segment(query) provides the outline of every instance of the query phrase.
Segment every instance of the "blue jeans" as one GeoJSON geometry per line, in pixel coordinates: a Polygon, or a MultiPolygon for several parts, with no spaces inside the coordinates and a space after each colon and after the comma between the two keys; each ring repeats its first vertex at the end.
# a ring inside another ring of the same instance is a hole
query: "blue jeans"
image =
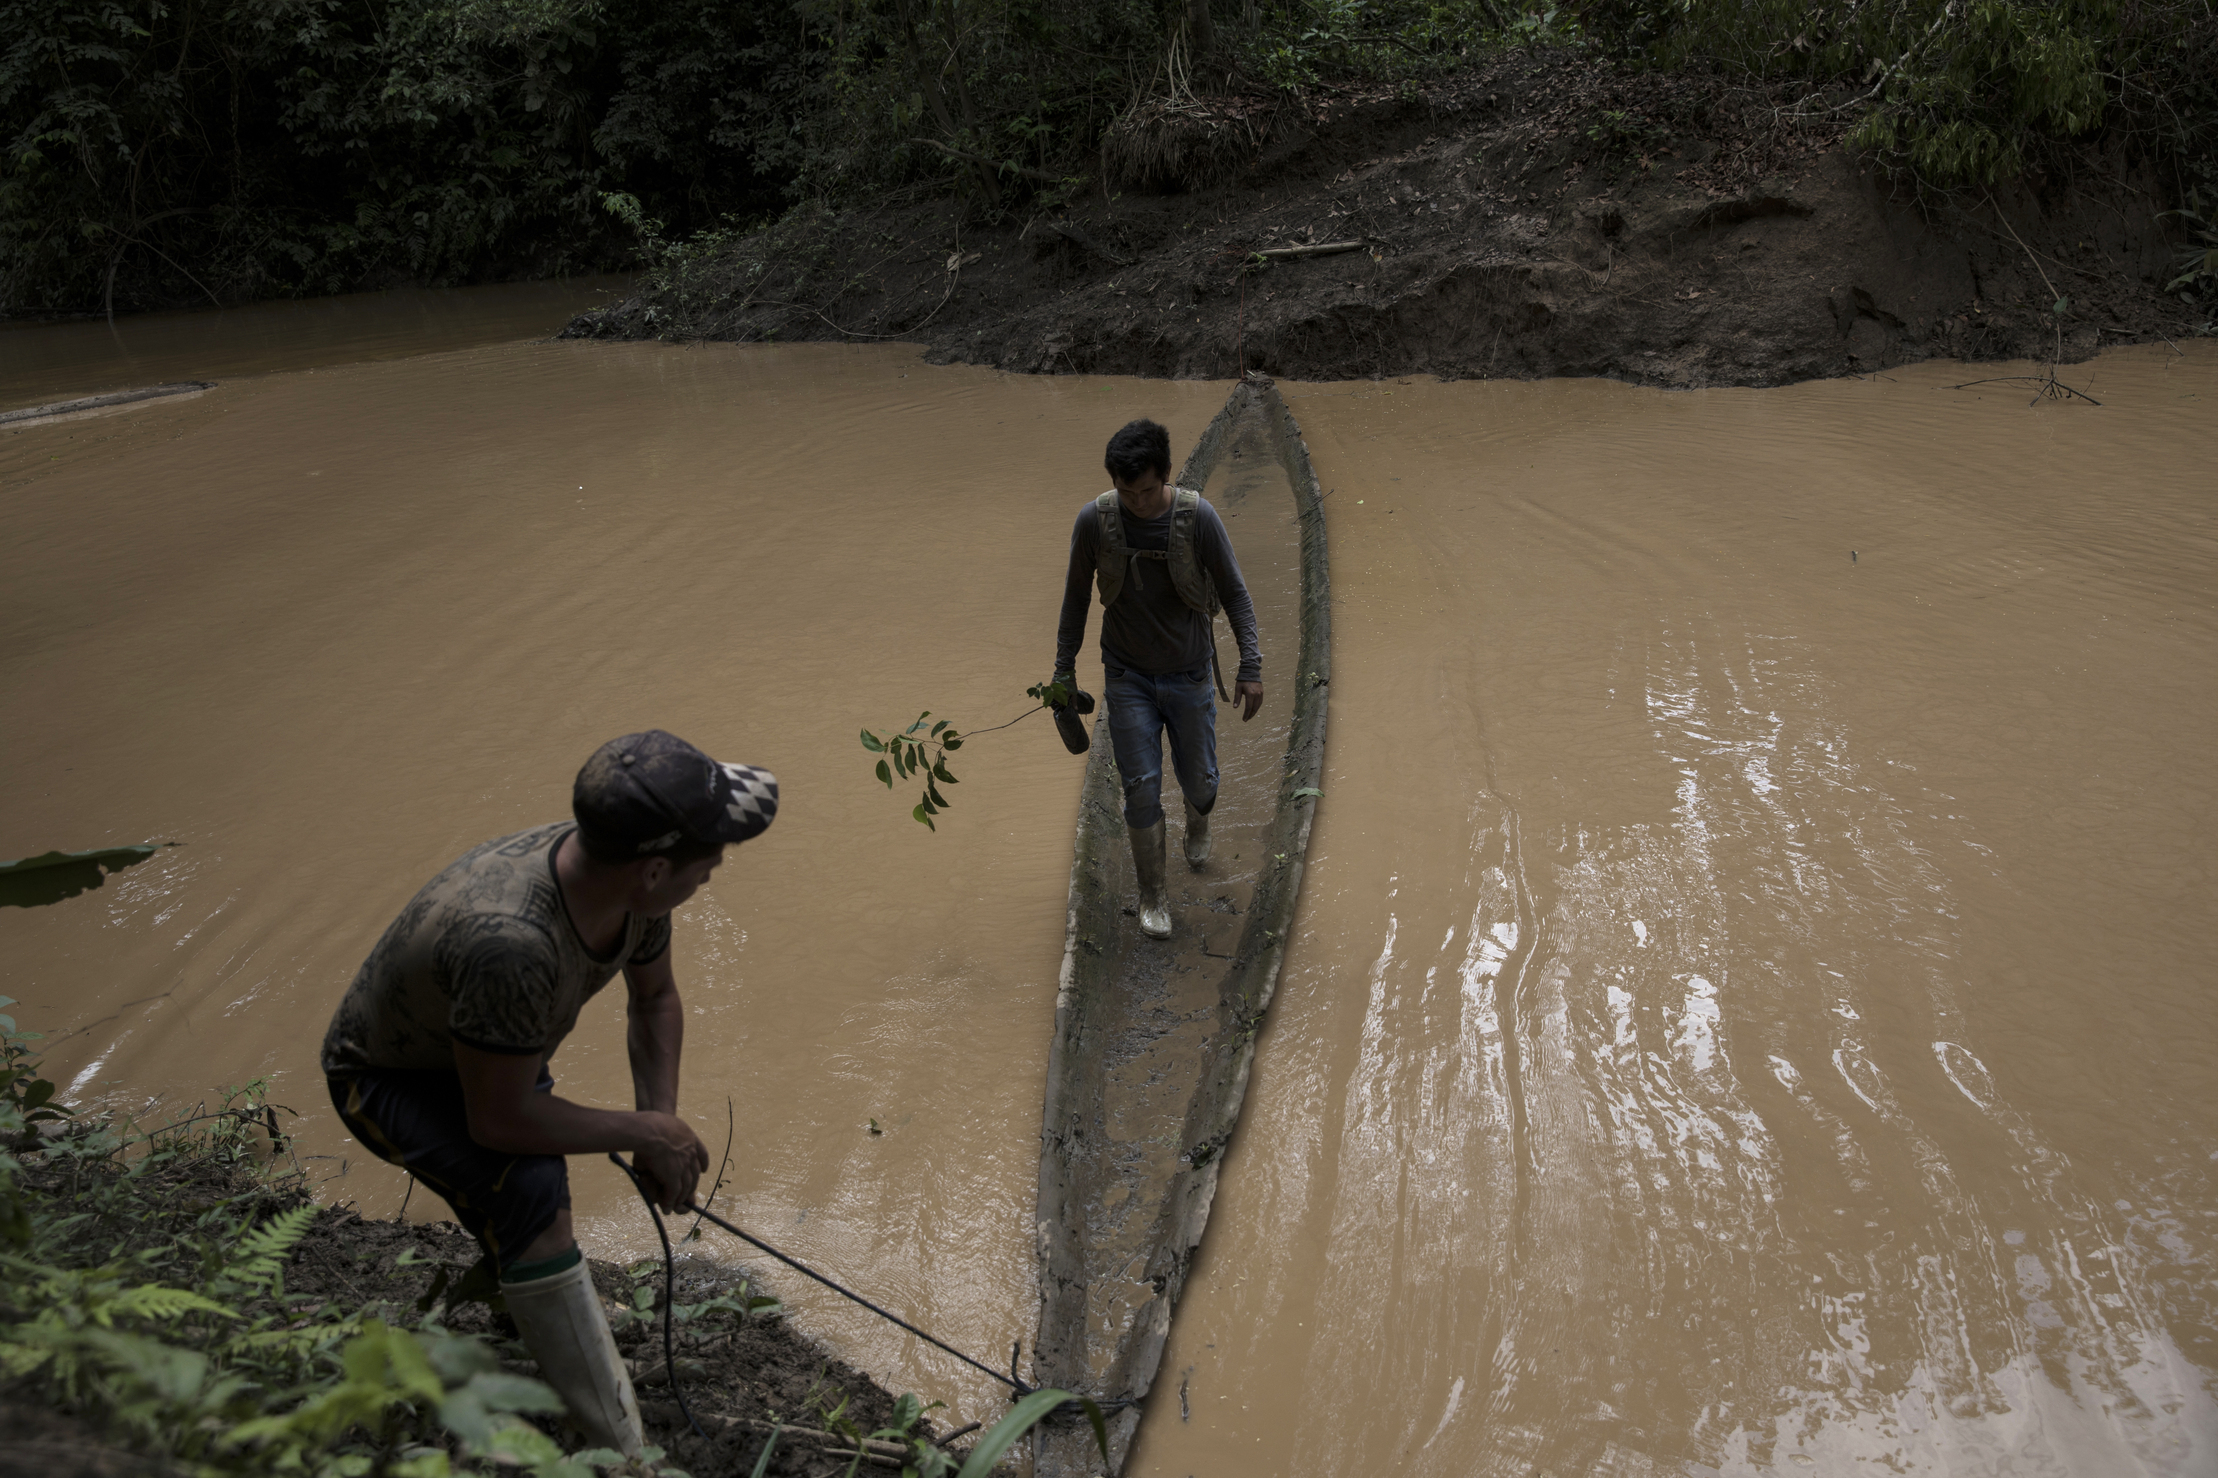
{"type": "Polygon", "coordinates": [[[1106,674],[1105,701],[1115,760],[1121,777],[1127,824],[1138,829],[1162,822],[1162,737],[1167,730],[1175,772],[1187,801],[1205,815],[1214,806],[1219,780],[1214,726],[1215,699],[1209,671],[1205,667],[1197,672],[1152,676],[1113,669],[1106,674]]]}

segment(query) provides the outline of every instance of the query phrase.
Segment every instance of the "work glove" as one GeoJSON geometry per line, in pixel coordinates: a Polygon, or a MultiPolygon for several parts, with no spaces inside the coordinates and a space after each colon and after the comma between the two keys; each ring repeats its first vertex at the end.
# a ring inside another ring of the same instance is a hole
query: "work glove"
{"type": "Polygon", "coordinates": [[[1091,743],[1086,726],[1079,716],[1093,713],[1096,706],[1093,696],[1077,688],[1072,674],[1056,674],[1050,682],[1063,686],[1070,695],[1065,702],[1050,704],[1057,730],[1068,750],[1074,755],[1087,753],[1091,743]]]}

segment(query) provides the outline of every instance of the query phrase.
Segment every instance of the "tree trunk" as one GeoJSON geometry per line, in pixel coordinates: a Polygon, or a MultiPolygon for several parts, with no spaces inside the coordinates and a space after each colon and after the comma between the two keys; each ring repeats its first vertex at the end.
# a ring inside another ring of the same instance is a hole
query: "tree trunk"
{"type": "Polygon", "coordinates": [[[1209,0],[1185,0],[1184,21],[1189,47],[1189,55],[1197,65],[1214,50],[1216,38],[1209,10],[1209,0]]]}

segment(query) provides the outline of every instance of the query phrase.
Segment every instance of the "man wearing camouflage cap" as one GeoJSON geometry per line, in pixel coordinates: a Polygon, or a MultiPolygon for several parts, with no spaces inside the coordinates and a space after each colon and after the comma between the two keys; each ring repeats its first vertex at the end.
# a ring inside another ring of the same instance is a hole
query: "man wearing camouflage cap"
{"type": "Polygon", "coordinates": [[[777,813],[778,785],[768,770],[720,763],[659,729],[612,740],[589,758],[573,785],[573,817],[479,845],[427,883],[380,938],[337,1008],[320,1054],[335,1107],[361,1144],[439,1193],[484,1249],[527,1348],[593,1442],[633,1455],[643,1440],[634,1393],[572,1232],[566,1155],[627,1152],[664,1210],[689,1204],[708,1159],[705,1145],[675,1113],[684,1016],[670,961],[671,913],[705,884],[729,845],[760,835],[777,813]],[[554,1095],[549,1061],[587,1002],[621,970],[629,992],[627,1044],[636,1096],[633,1111],[592,1108],[554,1095]]]}

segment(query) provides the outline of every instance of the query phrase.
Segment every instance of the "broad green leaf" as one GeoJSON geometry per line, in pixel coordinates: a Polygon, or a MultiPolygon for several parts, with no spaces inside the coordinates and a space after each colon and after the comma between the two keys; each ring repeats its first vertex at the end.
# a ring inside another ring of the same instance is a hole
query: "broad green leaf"
{"type": "Polygon", "coordinates": [[[931,730],[931,736],[936,738],[949,726],[947,720],[940,720],[933,724],[931,730]]]}
{"type": "Polygon", "coordinates": [[[15,1343],[0,1342],[0,1371],[12,1379],[27,1374],[49,1360],[53,1354],[53,1350],[15,1343]]]}
{"type": "Polygon", "coordinates": [[[954,784],[958,783],[957,779],[946,769],[944,757],[934,762],[931,773],[934,778],[949,784],[954,784]]]}
{"type": "Polygon", "coordinates": [[[497,1462],[512,1463],[521,1466],[541,1464],[555,1465],[563,1462],[563,1451],[552,1439],[538,1429],[520,1421],[513,1421],[495,1430],[485,1446],[486,1453],[497,1462]]]}
{"type": "Polygon", "coordinates": [[[551,1387],[539,1380],[499,1370],[478,1372],[471,1377],[465,1389],[476,1392],[490,1410],[509,1412],[555,1413],[564,1410],[562,1400],[551,1387]]]}
{"type": "Polygon", "coordinates": [[[860,733],[861,744],[866,750],[876,753],[883,753],[886,748],[885,743],[877,738],[871,731],[864,729],[860,733]]]}
{"type": "Polygon", "coordinates": [[[1096,1402],[1059,1390],[1049,1389],[1032,1392],[1019,1401],[1009,1413],[978,1441],[958,1474],[958,1478],[987,1478],[1004,1455],[1022,1436],[1068,1401],[1077,1399],[1090,1419],[1102,1457],[1107,1458],[1106,1424],[1096,1402]]]}
{"type": "Polygon", "coordinates": [[[877,777],[889,790],[892,786],[893,779],[886,761],[882,759],[875,764],[875,773],[877,777]]]}
{"type": "Polygon", "coordinates": [[[921,803],[912,810],[912,818],[931,829],[936,831],[936,826],[931,820],[924,807],[921,803]]]}

